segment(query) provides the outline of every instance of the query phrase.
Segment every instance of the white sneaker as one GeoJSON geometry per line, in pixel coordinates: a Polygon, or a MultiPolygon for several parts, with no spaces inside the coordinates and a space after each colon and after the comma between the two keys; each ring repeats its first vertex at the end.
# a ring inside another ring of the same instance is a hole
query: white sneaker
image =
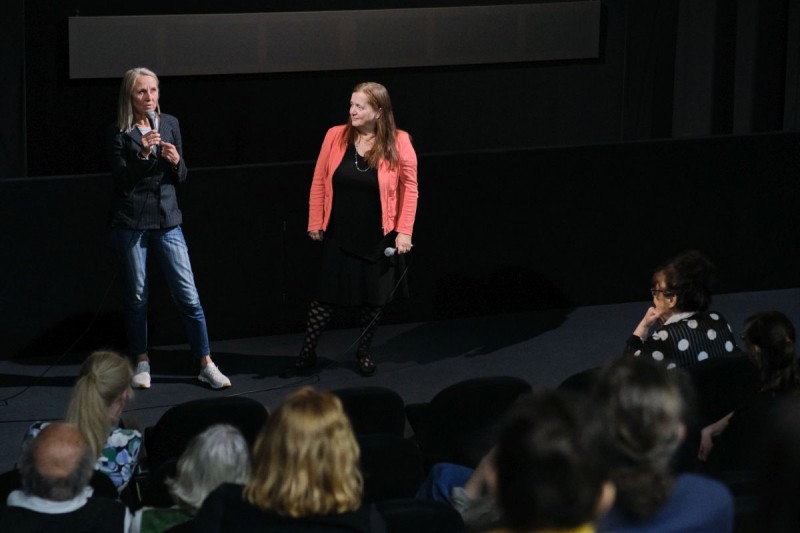
{"type": "Polygon", "coordinates": [[[131,387],[139,389],[149,389],[151,386],[150,366],[148,361],[142,361],[137,364],[131,382],[131,387]]]}
{"type": "Polygon", "coordinates": [[[218,389],[232,386],[229,378],[224,375],[213,362],[207,364],[201,371],[198,377],[199,380],[210,385],[212,389],[218,389]]]}

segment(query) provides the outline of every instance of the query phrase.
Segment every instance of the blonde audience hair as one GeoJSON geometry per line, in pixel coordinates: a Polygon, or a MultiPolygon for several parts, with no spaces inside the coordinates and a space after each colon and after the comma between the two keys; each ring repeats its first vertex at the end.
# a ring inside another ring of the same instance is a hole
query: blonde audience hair
{"type": "Polygon", "coordinates": [[[108,351],[95,351],[85,361],[81,368],[78,379],[73,389],[66,416],[66,421],[75,424],[87,438],[95,458],[100,456],[110,433],[112,421],[110,417],[109,408],[125,393],[131,394],[130,383],[133,373],[132,368],[128,360],[116,352],[108,351]]]}
{"type": "MultiPolygon", "coordinates": [[[[160,89],[159,79],[153,71],[144,67],[132,68],[125,72],[120,87],[118,99],[117,122],[117,126],[121,132],[129,132],[133,129],[134,123],[134,119],[133,108],[131,100],[134,86],[139,76],[148,76],[154,78],[160,89]]],[[[160,115],[160,102],[156,107],[156,113],[160,115]]]]}
{"type": "Polygon", "coordinates": [[[210,427],[193,438],[177,462],[175,478],[166,479],[166,484],[173,499],[177,505],[193,515],[197,513],[207,495],[223,483],[245,484],[250,476],[250,466],[249,447],[243,435],[236,427],[226,424],[218,424],[210,427]]]}
{"type": "Polygon", "coordinates": [[[361,504],[363,480],[359,467],[360,451],[349,420],[344,412],[341,402],[334,394],[305,387],[289,395],[269,419],[257,438],[253,451],[252,476],[243,493],[246,500],[259,508],[294,517],[334,514],[357,510],[361,504]]]}

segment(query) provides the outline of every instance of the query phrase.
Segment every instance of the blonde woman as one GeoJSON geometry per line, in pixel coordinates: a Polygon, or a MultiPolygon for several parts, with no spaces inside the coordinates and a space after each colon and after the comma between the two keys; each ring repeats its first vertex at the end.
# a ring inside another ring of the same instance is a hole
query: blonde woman
{"type": "Polygon", "coordinates": [[[225,484],[208,496],[195,520],[195,531],[204,532],[231,531],[243,532],[256,531],[347,531],[367,533],[385,531],[384,521],[372,506],[361,506],[363,479],[359,469],[360,450],[339,399],[333,394],[305,387],[289,395],[268,421],[256,440],[252,456],[252,476],[246,485],[225,484]]]}
{"type": "Polygon", "coordinates": [[[129,355],[137,362],[132,384],[138,389],[149,389],[151,385],[151,371],[148,350],[147,314],[148,290],[147,265],[148,255],[154,255],[159,264],[173,299],[181,315],[193,356],[200,369],[197,379],[215,389],[231,387],[230,379],[221,372],[211,358],[206,319],[195,283],[186,241],[181,226],[183,220],[177,199],[177,186],[186,181],[188,171],[183,156],[181,131],[177,117],[161,112],[159,79],[153,71],[143,67],[129,69],[123,77],[119,92],[117,120],[109,129],[107,140],[107,153],[114,185],[111,212],[111,231],[113,243],[120,261],[129,355]]]}
{"type": "MultiPolygon", "coordinates": [[[[95,468],[108,476],[121,493],[132,477],[138,461],[142,438],[139,430],[122,428],[122,413],[132,396],[131,381],[133,373],[131,366],[127,359],[117,353],[109,351],[96,351],[89,356],[81,367],[78,379],[73,389],[65,420],[76,425],[84,435],[89,443],[94,457],[98,458],[95,468]]],[[[27,446],[48,423],[38,422],[31,426],[26,434],[23,447],[27,446]]]]}

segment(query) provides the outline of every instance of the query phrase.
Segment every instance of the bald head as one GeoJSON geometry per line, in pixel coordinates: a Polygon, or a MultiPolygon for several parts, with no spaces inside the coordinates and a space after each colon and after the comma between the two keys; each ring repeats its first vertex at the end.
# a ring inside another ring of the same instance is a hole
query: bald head
{"type": "Polygon", "coordinates": [[[57,478],[67,477],[77,468],[88,446],[88,442],[76,426],[68,423],[55,423],[47,425],[33,441],[33,458],[36,469],[42,476],[57,478]]]}
{"type": "Polygon", "coordinates": [[[85,437],[75,425],[63,422],[48,424],[35,438],[23,456],[20,467],[24,492],[50,500],[61,501],[71,499],[78,495],[88,483],[91,474],[93,462],[91,449],[85,437]]]}

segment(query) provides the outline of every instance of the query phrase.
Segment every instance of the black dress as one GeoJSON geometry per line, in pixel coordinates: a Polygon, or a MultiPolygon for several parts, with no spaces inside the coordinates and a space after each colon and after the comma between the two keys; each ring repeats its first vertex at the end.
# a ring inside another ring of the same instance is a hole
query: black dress
{"type": "Polygon", "coordinates": [[[384,306],[395,296],[407,292],[404,275],[404,262],[402,256],[385,257],[385,249],[393,246],[397,233],[393,231],[384,236],[377,173],[356,151],[354,145],[350,144],[339,166],[333,174],[333,205],[330,220],[324,235],[322,263],[319,278],[316,299],[321,302],[349,306],[384,306]]]}

